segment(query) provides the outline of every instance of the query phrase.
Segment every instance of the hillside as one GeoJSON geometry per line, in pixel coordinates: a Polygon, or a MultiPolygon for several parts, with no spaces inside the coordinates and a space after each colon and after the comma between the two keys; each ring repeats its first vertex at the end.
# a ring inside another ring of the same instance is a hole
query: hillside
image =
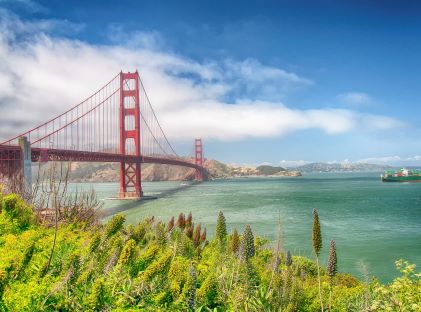
{"type": "Polygon", "coordinates": [[[288,170],[282,167],[276,167],[268,165],[261,165],[256,168],[261,174],[268,175],[273,175],[278,174],[278,173],[287,171],[288,170]]]}
{"type": "Polygon", "coordinates": [[[311,163],[300,166],[292,168],[301,172],[368,172],[383,171],[392,167],[384,165],[380,165],[364,163],[311,163]]]}
{"type": "MultiPolygon", "coordinates": [[[[208,179],[221,179],[245,176],[301,176],[300,172],[295,171],[291,171],[281,167],[274,167],[265,165],[256,167],[247,167],[227,165],[215,160],[205,160],[204,165],[208,173],[208,179]]],[[[72,164],[71,180],[74,182],[115,182],[119,180],[119,164],[113,163],[76,163],[72,164]]],[[[195,173],[194,169],[177,166],[150,164],[142,164],[142,181],[186,181],[194,179],[195,173]]]]}

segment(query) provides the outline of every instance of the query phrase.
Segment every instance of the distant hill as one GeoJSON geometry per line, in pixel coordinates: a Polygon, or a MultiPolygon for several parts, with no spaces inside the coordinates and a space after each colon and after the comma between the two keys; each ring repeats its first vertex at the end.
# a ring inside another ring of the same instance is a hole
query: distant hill
{"type": "MultiPolygon", "coordinates": [[[[204,165],[208,174],[208,179],[220,179],[247,176],[301,176],[300,172],[289,170],[282,167],[276,167],[265,165],[254,167],[249,167],[228,165],[215,160],[205,160],[204,165]]],[[[71,181],[76,182],[114,182],[119,181],[119,164],[113,163],[80,163],[76,162],[72,164],[71,181]]],[[[183,181],[193,180],[195,176],[195,170],[190,168],[176,166],[153,164],[142,164],[142,181],[183,181]]]]}
{"type": "Polygon", "coordinates": [[[278,173],[287,171],[288,170],[282,167],[278,167],[267,165],[262,165],[255,168],[262,174],[265,175],[273,175],[278,174],[278,173]]]}
{"type": "Polygon", "coordinates": [[[311,163],[300,166],[292,168],[301,172],[369,172],[384,171],[393,167],[385,165],[380,165],[364,163],[311,163]]]}
{"type": "MultiPolygon", "coordinates": [[[[72,163],[71,181],[76,182],[115,182],[119,181],[119,164],[115,163],[72,163]]],[[[142,170],[141,177],[143,181],[162,181],[185,180],[192,180],[195,175],[195,170],[190,168],[176,166],[153,164],[142,164],[142,170]]]]}

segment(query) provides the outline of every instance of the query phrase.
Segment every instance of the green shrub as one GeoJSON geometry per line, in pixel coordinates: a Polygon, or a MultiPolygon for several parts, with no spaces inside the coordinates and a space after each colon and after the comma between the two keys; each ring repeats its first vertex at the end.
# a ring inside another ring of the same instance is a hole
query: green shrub
{"type": "Polygon", "coordinates": [[[118,262],[121,265],[129,264],[132,263],[136,246],[136,242],[132,239],[130,239],[125,245],[120,255],[118,262]]]}
{"type": "Polygon", "coordinates": [[[121,214],[116,214],[118,215],[113,216],[111,220],[105,225],[105,233],[107,238],[109,238],[115,234],[122,229],[123,226],[125,221],[125,216],[121,214]]]}
{"type": "Polygon", "coordinates": [[[217,278],[215,274],[211,272],[206,278],[203,282],[200,287],[197,291],[197,297],[201,304],[202,304],[208,307],[213,308],[217,306],[218,300],[218,291],[217,278]]]}
{"type": "Polygon", "coordinates": [[[421,311],[421,273],[415,273],[415,265],[401,259],[401,260],[396,261],[396,268],[401,274],[401,276],[395,279],[388,285],[381,285],[377,283],[374,287],[374,298],[369,311],[395,311],[414,312],[421,311]]]}
{"type": "Polygon", "coordinates": [[[104,307],[107,305],[107,298],[104,280],[103,278],[99,278],[94,282],[91,293],[89,295],[86,299],[87,307],[94,311],[100,311],[104,307]]]}
{"type": "Polygon", "coordinates": [[[14,194],[10,194],[5,196],[2,200],[2,212],[6,214],[9,218],[15,221],[17,226],[19,230],[27,229],[30,225],[35,223],[35,216],[33,213],[32,208],[25,203],[18,195],[14,194]]]}
{"type": "Polygon", "coordinates": [[[179,256],[176,257],[175,257],[171,263],[168,273],[168,277],[171,287],[171,289],[173,293],[173,297],[176,298],[179,296],[181,290],[184,286],[185,283],[187,279],[187,275],[189,266],[189,260],[179,256]]]}
{"type": "Polygon", "coordinates": [[[171,251],[170,250],[166,252],[157,259],[157,261],[152,263],[144,272],[142,275],[142,279],[145,281],[149,281],[152,277],[158,274],[165,274],[169,267],[169,265],[173,256],[171,251]]]}

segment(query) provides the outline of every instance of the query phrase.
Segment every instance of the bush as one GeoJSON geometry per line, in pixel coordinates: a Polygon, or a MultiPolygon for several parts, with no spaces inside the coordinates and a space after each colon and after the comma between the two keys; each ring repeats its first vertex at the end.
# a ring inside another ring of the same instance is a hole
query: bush
{"type": "Polygon", "coordinates": [[[26,204],[18,195],[14,194],[9,194],[4,197],[0,202],[2,205],[2,212],[9,218],[14,221],[18,229],[21,230],[27,229],[29,226],[35,223],[35,216],[33,212],[31,207],[26,204]]]}
{"type": "Polygon", "coordinates": [[[403,275],[393,280],[389,285],[381,285],[377,283],[374,288],[374,299],[371,305],[371,311],[399,311],[412,312],[421,311],[421,273],[415,273],[415,264],[409,264],[408,262],[401,259],[401,260],[396,261],[396,269],[403,275]]]}

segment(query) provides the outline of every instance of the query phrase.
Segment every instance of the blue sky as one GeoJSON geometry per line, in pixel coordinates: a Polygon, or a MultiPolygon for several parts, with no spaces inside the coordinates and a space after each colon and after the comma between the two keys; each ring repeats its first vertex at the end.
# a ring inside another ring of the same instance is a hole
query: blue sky
{"type": "MultiPolygon", "coordinates": [[[[285,165],[297,161],[366,161],[382,163],[421,165],[421,90],[420,85],[421,63],[421,4],[417,1],[240,1],[100,1],[14,1],[0,0],[3,61],[0,72],[5,81],[20,74],[12,68],[17,62],[25,63],[32,76],[41,71],[52,81],[56,81],[53,68],[46,70],[60,59],[76,55],[94,70],[102,66],[98,81],[93,81],[90,89],[94,90],[115,67],[131,69],[138,67],[163,125],[180,154],[189,152],[190,136],[194,131],[205,139],[206,156],[227,162],[256,164],[266,162],[285,165]],[[173,101],[157,93],[170,93],[179,90],[180,95],[173,101]],[[204,120],[189,124],[185,116],[204,120]],[[112,60],[107,64],[105,54],[112,60]]],[[[21,110],[29,109],[30,101],[19,100],[13,92],[13,84],[2,83],[0,78],[0,112],[11,100],[21,110]]],[[[84,97],[88,91],[78,84],[77,75],[69,74],[61,83],[80,89],[82,94],[69,94],[62,105],[53,109],[50,113],[61,112],[64,106],[84,97]]],[[[40,122],[46,113],[17,122],[15,126],[3,124],[3,136],[13,132],[20,124],[40,122]]],[[[47,87],[30,81],[21,75],[21,82],[40,94],[47,87]]],[[[38,102],[55,101],[51,96],[38,98],[38,102]]],[[[80,70],[69,61],[69,69],[80,70]]]]}

